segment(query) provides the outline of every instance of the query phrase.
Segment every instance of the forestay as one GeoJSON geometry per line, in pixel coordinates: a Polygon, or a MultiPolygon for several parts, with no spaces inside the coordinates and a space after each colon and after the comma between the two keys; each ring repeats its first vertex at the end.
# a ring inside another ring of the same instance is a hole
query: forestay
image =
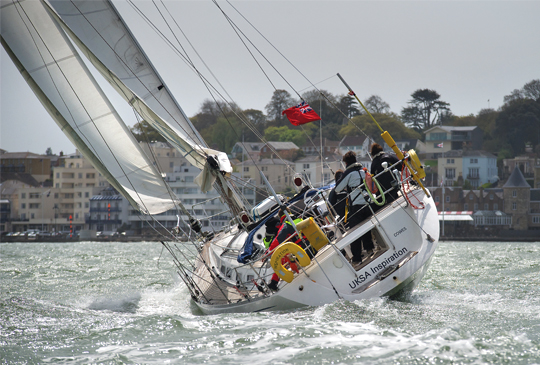
{"type": "Polygon", "coordinates": [[[81,59],[77,52],[56,22],[52,19],[43,3],[39,1],[14,2],[2,0],[1,19],[2,44],[29,85],[56,122],[68,137],[107,179],[117,189],[135,206],[145,213],[157,214],[173,208],[175,197],[167,188],[160,174],[146,156],[81,59]]]}

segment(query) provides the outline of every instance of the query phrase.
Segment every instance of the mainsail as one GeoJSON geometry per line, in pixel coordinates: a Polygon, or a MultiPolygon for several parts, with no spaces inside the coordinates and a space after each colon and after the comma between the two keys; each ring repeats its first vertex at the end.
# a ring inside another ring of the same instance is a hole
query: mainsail
{"type": "Polygon", "coordinates": [[[68,137],[107,179],[118,190],[136,207],[146,214],[157,214],[174,208],[176,197],[166,186],[160,174],[143,152],[129,130],[107,98],[62,30],[52,18],[43,3],[38,1],[17,2],[1,0],[1,40],[4,47],[29,85],[56,122],[68,137]]]}

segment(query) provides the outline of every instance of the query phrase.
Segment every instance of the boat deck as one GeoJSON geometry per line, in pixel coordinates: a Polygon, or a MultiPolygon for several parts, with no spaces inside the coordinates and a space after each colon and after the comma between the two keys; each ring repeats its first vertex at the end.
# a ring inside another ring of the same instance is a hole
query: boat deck
{"type": "MultiPolygon", "coordinates": [[[[194,280],[196,283],[200,292],[200,300],[206,302],[206,304],[223,304],[236,303],[244,300],[248,300],[265,294],[263,294],[257,290],[249,290],[245,288],[237,287],[233,286],[224,280],[218,277],[216,273],[221,276],[223,274],[214,269],[214,278],[210,275],[209,271],[205,265],[201,260],[198,260],[198,264],[194,272],[194,280]]],[[[201,253],[201,257],[206,263],[210,265],[209,251],[208,246],[205,245],[201,253]]]]}

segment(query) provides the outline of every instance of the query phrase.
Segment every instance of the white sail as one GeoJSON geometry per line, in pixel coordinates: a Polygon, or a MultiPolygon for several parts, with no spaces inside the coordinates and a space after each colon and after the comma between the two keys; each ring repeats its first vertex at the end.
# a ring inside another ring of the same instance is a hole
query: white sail
{"type": "Polygon", "coordinates": [[[2,43],[30,86],[53,118],[71,140],[94,165],[130,202],[144,213],[157,214],[173,208],[175,203],[174,194],[168,190],[159,173],[146,156],[87,68],[65,34],[40,1],[29,1],[17,2],[1,0],[1,29],[2,43]]]}
{"type": "MultiPolygon", "coordinates": [[[[190,161],[193,165],[202,169],[206,161],[204,149],[207,145],[178,104],[129,30],[111,2],[102,0],[80,1],[51,0],[50,4],[73,33],[88,50],[95,56],[99,63],[89,56],[90,60],[102,74],[107,75],[111,71],[124,85],[141,99],[160,118],[157,120],[148,115],[141,115],[190,161]]],[[[128,91],[124,89],[118,91],[129,101],[131,99],[128,91]]],[[[111,83],[115,88],[117,84],[112,79],[111,83]]]]}

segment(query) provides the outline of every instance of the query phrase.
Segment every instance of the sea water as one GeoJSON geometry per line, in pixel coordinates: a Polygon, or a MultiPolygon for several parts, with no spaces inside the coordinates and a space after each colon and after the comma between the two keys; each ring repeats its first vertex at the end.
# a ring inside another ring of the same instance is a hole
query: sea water
{"type": "Polygon", "coordinates": [[[283,312],[202,315],[191,302],[186,287],[177,278],[171,259],[157,242],[106,242],[34,243],[0,243],[0,364],[64,364],[332,364],[540,364],[540,243],[496,242],[441,242],[425,277],[413,294],[400,300],[381,298],[351,302],[339,301],[323,306],[283,312]]]}

